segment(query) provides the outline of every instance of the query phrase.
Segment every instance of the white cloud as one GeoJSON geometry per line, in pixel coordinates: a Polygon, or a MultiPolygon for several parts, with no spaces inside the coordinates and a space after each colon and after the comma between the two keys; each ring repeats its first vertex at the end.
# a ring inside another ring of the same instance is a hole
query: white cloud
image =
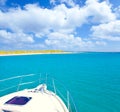
{"type": "Polygon", "coordinates": [[[66,3],[68,5],[73,7],[74,5],[75,7],[75,3],[74,0],[60,0],[61,3],[66,3]]]}
{"type": "Polygon", "coordinates": [[[32,32],[36,33],[41,32],[45,33],[45,34],[49,32],[49,30],[58,31],[70,32],[70,33],[74,31],[76,27],[79,27],[84,24],[88,22],[91,17],[92,20],[90,21],[100,23],[107,22],[111,21],[115,19],[115,15],[112,13],[111,8],[107,2],[104,2],[100,3],[96,1],[97,2],[93,2],[93,0],[87,0],[86,5],[83,7],[75,6],[72,8],[68,8],[63,4],[60,5],[55,7],[52,9],[43,9],[40,7],[34,4],[34,5],[29,4],[24,7],[24,10],[20,8],[11,9],[7,12],[0,12],[0,27],[3,28],[8,28],[14,31],[32,32]]]}
{"type": "Polygon", "coordinates": [[[17,33],[14,33],[8,32],[5,30],[0,30],[0,43],[14,44],[23,43],[33,43],[34,41],[32,36],[30,35],[25,34],[21,32],[17,33]]]}
{"type": "Polygon", "coordinates": [[[120,18],[120,6],[118,6],[118,7],[114,9],[114,10],[116,14],[117,18],[120,18]]]}
{"type": "Polygon", "coordinates": [[[113,41],[120,41],[120,21],[118,20],[114,21],[104,24],[101,24],[97,26],[93,26],[91,30],[93,31],[93,34],[92,35],[96,38],[105,39],[113,41]]]}
{"type": "Polygon", "coordinates": [[[86,41],[79,37],[75,37],[74,35],[70,34],[64,34],[56,32],[49,34],[47,39],[45,41],[46,45],[50,46],[57,49],[72,50],[79,50],[77,51],[84,50],[86,48],[87,49],[94,46],[92,42],[88,40],[86,41]]]}
{"type": "Polygon", "coordinates": [[[54,5],[55,5],[56,0],[50,0],[50,3],[54,5]]]}
{"type": "Polygon", "coordinates": [[[50,0],[50,3],[54,5],[59,4],[57,3],[61,4],[65,4],[63,3],[67,4],[67,5],[72,7],[76,5],[75,2],[75,0],[50,0]]]}
{"type": "MultiPolygon", "coordinates": [[[[95,45],[102,44],[99,42],[93,43],[90,39],[86,40],[82,39],[79,35],[75,36],[76,29],[77,27],[81,27],[85,24],[102,24],[107,24],[112,21],[115,21],[116,17],[116,16],[112,11],[111,5],[107,2],[106,1],[102,2],[100,2],[96,0],[87,0],[84,6],[82,7],[81,7],[73,2],[73,0],[60,0],[58,1],[62,3],[60,5],[56,5],[55,7],[51,9],[43,8],[35,4],[30,4],[26,5],[22,10],[20,7],[14,8],[9,9],[7,12],[4,12],[0,11],[0,29],[2,29],[0,32],[0,41],[1,39],[3,43],[16,43],[17,45],[17,42],[24,43],[34,43],[33,46],[37,46],[44,49],[46,44],[46,47],[53,47],[72,50],[77,49],[86,49],[91,48],[95,45]],[[37,43],[35,38],[46,40],[41,44],[37,43]],[[66,3],[73,7],[69,8],[63,3],[66,3]],[[10,30],[12,32],[7,32],[10,30]]],[[[99,29],[98,26],[92,28],[94,37],[96,35],[99,29]]],[[[55,0],[51,0],[51,4],[56,2],[55,0]]],[[[27,44],[26,47],[28,47],[27,44]]]]}
{"type": "Polygon", "coordinates": [[[110,4],[106,1],[101,2],[101,3],[97,1],[99,0],[87,0],[86,3],[85,9],[87,10],[88,16],[89,17],[93,18],[91,19],[94,24],[94,22],[99,23],[103,23],[112,21],[116,19],[116,15],[112,12],[112,9],[111,4],[110,4]]]}
{"type": "Polygon", "coordinates": [[[96,41],[95,44],[97,45],[101,45],[99,46],[103,45],[103,46],[107,45],[107,43],[103,41],[96,41]]]}

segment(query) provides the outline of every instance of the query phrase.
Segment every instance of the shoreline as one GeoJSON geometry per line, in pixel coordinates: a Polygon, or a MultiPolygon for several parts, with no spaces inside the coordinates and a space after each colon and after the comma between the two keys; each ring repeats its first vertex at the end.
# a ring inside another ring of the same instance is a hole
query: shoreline
{"type": "Polygon", "coordinates": [[[0,58],[2,56],[16,56],[29,55],[38,55],[51,54],[72,54],[72,52],[58,52],[54,53],[56,52],[52,53],[48,52],[49,53],[25,53],[13,54],[0,54],[0,58]]]}

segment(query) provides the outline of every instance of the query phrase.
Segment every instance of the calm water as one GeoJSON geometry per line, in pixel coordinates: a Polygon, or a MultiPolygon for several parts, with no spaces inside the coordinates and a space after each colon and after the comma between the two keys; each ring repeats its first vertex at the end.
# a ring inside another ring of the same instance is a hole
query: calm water
{"type": "Polygon", "coordinates": [[[12,56],[0,57],[0,79],[4,79],[4,78],[23,74],[36,73],[46,73],[51,75],[65,84],[66,86],[70,91],[74,99],[78,109],[78,112],[120,112],[120,53],[82,53],[78,54],[62,54],[42,55],[38,55],[18,56],[12,56]]]}

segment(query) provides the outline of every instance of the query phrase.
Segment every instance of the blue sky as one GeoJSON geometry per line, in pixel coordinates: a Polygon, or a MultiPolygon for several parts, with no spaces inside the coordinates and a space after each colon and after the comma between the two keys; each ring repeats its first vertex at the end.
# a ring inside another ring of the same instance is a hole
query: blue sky
{"type": "Polygon", "coordinates": [[[0,0],[0,50],[29,50],[36,49],[34,50],[43,49],[59,49],[67,51],[120,51],[120,1],[110,0],[0,0]]]}

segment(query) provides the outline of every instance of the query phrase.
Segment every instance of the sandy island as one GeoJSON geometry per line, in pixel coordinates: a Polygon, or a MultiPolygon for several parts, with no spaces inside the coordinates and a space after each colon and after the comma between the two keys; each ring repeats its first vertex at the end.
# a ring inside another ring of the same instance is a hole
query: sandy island
{"type": "Polygon", "coordinates": [[[15,50],[13,51],[0,51],[0,56],[13,56],[26,55],[33,55],[46,54],[68,54],[73,52],[68,52],[60,50],[32,50],[34,51],[27,50],[29,51],[21,50],[15,50]]]}

